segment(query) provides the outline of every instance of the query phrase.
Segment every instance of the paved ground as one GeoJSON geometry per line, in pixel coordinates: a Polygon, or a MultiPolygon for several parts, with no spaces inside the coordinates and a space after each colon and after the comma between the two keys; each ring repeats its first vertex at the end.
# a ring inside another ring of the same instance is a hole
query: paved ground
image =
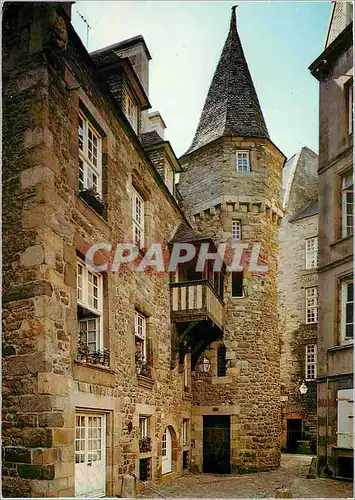
{"type": "MultiPolygon", "coordinates": [[[[281,462],[281,467],[275,471],[233,476],[229,475],[201,474],[188,474],[164,485],[154,486],[155,490],[165,497],[194,498],[271,498],[275,496],[275,490],[285,487],[290,490],[294,498],[353,498],[353,485],[349,482],[327,479],[306,479],[307,474],[312,457],[303,455],[291,455],[283,454],[281,462]]],[[[141,497],[159,497],[151,491],[146,491],[141,497]]]]}

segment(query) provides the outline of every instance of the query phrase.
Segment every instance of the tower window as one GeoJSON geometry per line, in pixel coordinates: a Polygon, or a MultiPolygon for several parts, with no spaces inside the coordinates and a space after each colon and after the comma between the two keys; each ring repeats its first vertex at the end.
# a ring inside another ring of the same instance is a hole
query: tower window
{"type": "Polygon", "coordinates": [[[242,297],[244,296],[243,285],[243,272],[232,272],[232,297],[242,297]]]}
{"type": "Polygon", "coordinates": [[[218,347],[217,356],[217,373],[218,377],[225,377],[226,375],[226,349],[225,345],[221,345],[218,347]]]}
{"type": "Polygon", "coordinates": [[[235,240],[240,240],[241,238],[241,221],[239,220],[233,220],[232,227],[232,239],[235,240]]]}
{"type": "Polygon", "coordinates": [[[238,151],[236,154],[236,161],[237,171],[240,172],[249,172],[250,170],[250,165],[249,152],[247,151],[238,151]]]}

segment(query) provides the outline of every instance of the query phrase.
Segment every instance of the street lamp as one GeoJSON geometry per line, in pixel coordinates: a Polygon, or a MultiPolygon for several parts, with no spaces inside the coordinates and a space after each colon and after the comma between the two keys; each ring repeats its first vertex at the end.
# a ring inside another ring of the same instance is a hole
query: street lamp
{"type": "Polygon", "coordinates": [[[306,385],[304,380],[302,380],[300,385],[299,386],[299,391],[301,395],[305,395],[307,393],[308,389],[307,385],[306,385]]]}

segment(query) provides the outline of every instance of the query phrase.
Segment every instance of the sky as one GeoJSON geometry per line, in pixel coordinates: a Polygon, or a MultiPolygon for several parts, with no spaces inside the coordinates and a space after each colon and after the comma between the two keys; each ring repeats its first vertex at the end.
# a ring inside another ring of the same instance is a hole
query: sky
{"type": "MultiPolygon", "coordinates": [[[[232,6],[236,1],[113,1],[79,1],[72,6],[72,22],[83,42],[90,52],[139,34],[143,35],[152,56],[150,63],[150,83],[149,96],[153,111],[159,110],[167,126],[165,138],[169,140],[177,155],[181,156],[191,144],[209,87],[228,33],[232,6]],[[90,26],[88,45],[86,26],[79,13],[86,19],[90,26]]],[[[323,50],[331,9],[331,2],[291,2],[250,2],[238,0],[237,17],[238,30],[271,138],[288,158],[305,145],[318,153],[318,82],[310,75],[308,67],[323,50]]]]}

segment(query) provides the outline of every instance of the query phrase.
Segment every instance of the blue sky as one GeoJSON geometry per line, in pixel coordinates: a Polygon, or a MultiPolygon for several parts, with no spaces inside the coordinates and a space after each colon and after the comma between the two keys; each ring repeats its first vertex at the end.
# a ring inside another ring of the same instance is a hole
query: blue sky
{"type": "MultiPolygon", "coordinates": [[[[152,56],[150,67],[150,100],[153,110],[159,109],[167,125],[166,138],[170,140],[178,156],[184,153],[192,141],[207,92],[228,32],[232,5],[239,3],[235,1],[176,2],[154,1],[78,1],[72,7],[72,23],[86,45],[86,27],[78,15],[78,11],[87,19],[91,27],[89,39],[89,52],[139,34],[143,35],[152,56]]],[[[323,51],[332,2],[249,2],[240,0],[237,12],[237,24],[244,50],[272,140],[289,157],[305,145],[318,152],[318,82],[309,74],[308,65],[323,51]]]]}

